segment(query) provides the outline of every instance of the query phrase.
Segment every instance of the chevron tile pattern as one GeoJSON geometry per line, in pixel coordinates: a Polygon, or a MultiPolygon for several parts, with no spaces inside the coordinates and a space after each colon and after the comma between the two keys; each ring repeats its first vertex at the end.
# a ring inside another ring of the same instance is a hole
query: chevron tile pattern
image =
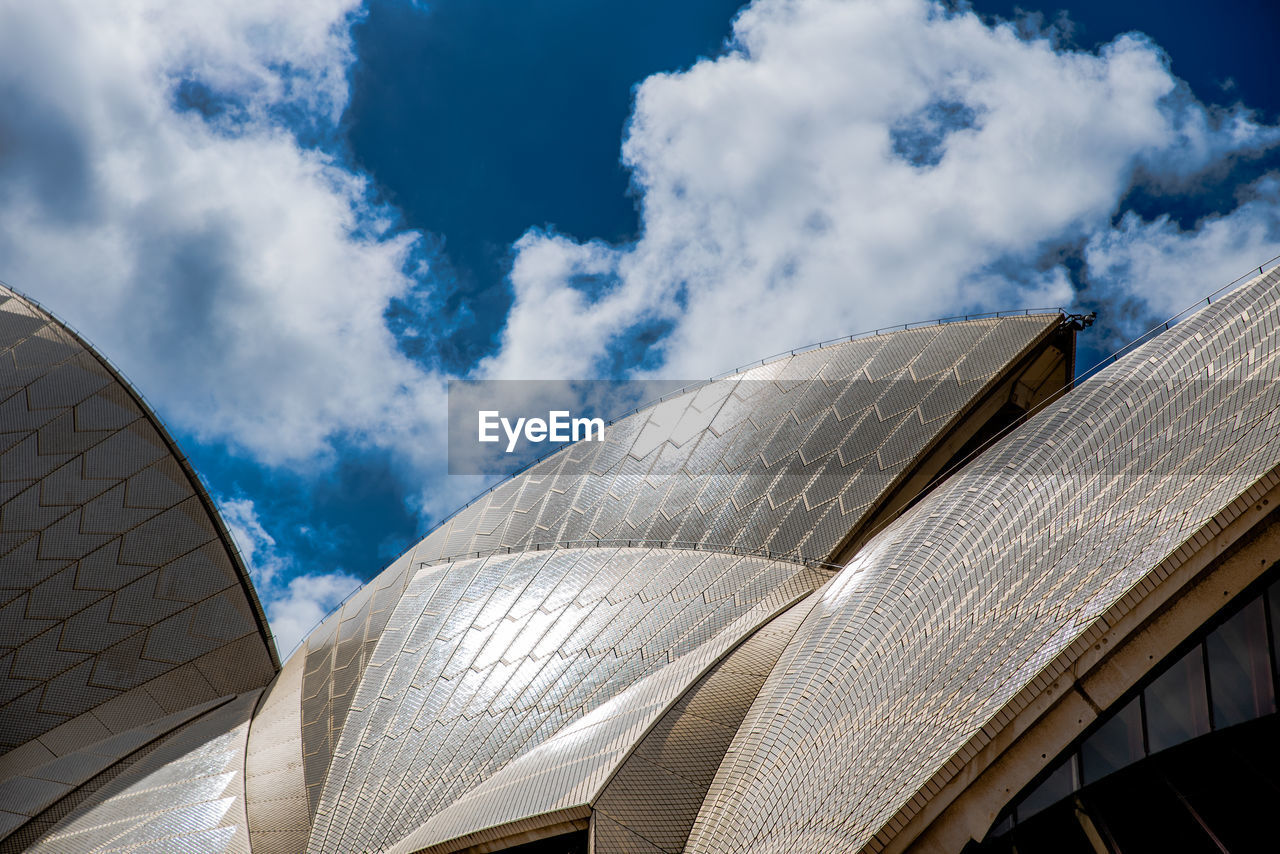
{"type": "Polygon", "coordinates": [[[223,698],[194,706],[148,722],[57,758],[0,782],[0,853],[21,850],[64,816],[71,802],[83,798],[94,788],[92,781],[181,725],[227,701],[223,698]]]}
{"type": "Polygon", "coordinates": [[[611,424],[603,442],[571,446],[494,489],[454,516],[360,591],[309,637],[306,647],[303,730],[306,782],[312,811],[362,672],[415,568],[425,563],[547,543],[577,544],[637,540],[650,544],[689,543],[706,548],[760,550],[792,559],[823,561],[870,515],[879,500],[910,471],[912,461],[941,439],[984,391],[997,383],[1016,362],[1061,325],[1060,313],[977,320],[925,327],[843,342],[779,359],[690,391],[611,424]]]}
{"type": "Polygon", "coordinates": [[[777,590],[811,591],[828,578],[830,573],[787,562],[693,550],[588,548],[525,552],[465,560],[419,570],[396,606],[360,684],[321,792],[309,846],[311,852],[386,847],[506,763],[623,690],[702,645],[777,590]]]}
{"type": "Polygon", "coordinates": [[[1011,362],[1059,325],[1061,314],[996,318],[925,327],[854,340],[785,357],[673,397],[610,425],[603,441],[571,446],[495,489],[453,517],[416,548],[417,560],[438,560],[501,548],[589,540],[634,540],[695,543],[712,548],[758,549],[798,559],[825,560],[900,475],[1011,362]]]}
{"type": "Polygon", "coordinates": [[[627,851],[678,854],[683,850],[688,836],[723,757],[755,697],[811,605],[811,597],[762,627],[698,680],[629,753],[593,804],[594,842],[597,851],[627,851]]]}
{"type": "Polygon", "coordinates": [[[1077,641],[1078,636],[1185,545],[1207,544],[1222,513],[1251,503],[1246,494],[1280,467],[1280,272],[1273,271],[1203,309],[1094,377],[990,449],[872,540],[822,592],[753,705],[719,770],[689,839],[689,852],[739,852],[747,840],[757,852],[881,850],[933,791],[1004,724],[997,714],[1077,641]]]}
{"type": "Polygon", "coordinates": [[[1280,482],[1280,269],[1231,293],[1139,348],[1005,436],[878,533],[869,522],[899,490],[908,492],[1038,371],[1048,378],[1061,315],[1011,317],[920,328],[798,353],[683,393],[613,424],[603,443],[570,447],[482,496],[409,551],[329,617],[278,674],[256,601],[215,513],[158,423],[108,365],[29,301],[0,292],[0,722],[11,746],[0,761],[0,851],[431,852],[491,850],[589,827],[595,852],[883,852],[964,770],[1055,677],[1076,665],[1100,620],[1120,619],[1187,554],[1227,542],[1217,534],[1280,482]],[[855,536],[869,538],[844,569],[825,564],[855,536]]]}
{"type": "Polygon", "coordinates": [[[250,851],[244,800],[244,763],[249,721],[260,690],[242,695],[206,714],[167,737],[161,745],[95,793],[93,797],[25,850],[32,853],[65,854],[69,852],[206,852],[210,854],[246,854],[250,851]]]}
{"type": "Polygon", "coordinates": [[[107,365],[61,325],[29,301],[0,286],[0,482],[0,753],[22,748],[25,760],[8,762],[0,755],[0,775],[43,762],[146,721],[213,698],[265,684],[274,673],[273,655],[250,587],[203,495],[154,418],[107,365]]]}
{"type": "Polygon", "coordinates": [[[548,815],[570,828],[593,821],[599,850],[677,850],[683,845],[752,700],[835,570],[825,563],[947,439],[957,444],[1012,393],[1012,379],[1051,349],[1061,314],[1023,315],[917,328],[799,352],[682,393],[611,424],[604,441],[567,448],[484,495],[411,549],[321,624],[279,672],[258,604],[217,516],[156,419],[106,363],[37,307],[6,291],[0,298],[0,454],[0,561],[14,567],[0,582],[0,662],[11,675],[0,698],[0,724],[15,721],[12,750],[0,756],[0,788],[30,800],[11,840],[39,851],[128,850],[259,851],[267,854],[420,848],[462,837],[491,846],[505,833],[546,833],[548,815]]]}
{"type": "MultiPolygon", "coordinates": [[[[792,584],[774,591],[724,630],[692,652],[639,681],[559,731],[481,782],[388,849],[388,854],[440,853],[470,847],[500,850],[523,833],[541,834],[564,818],[592,815],[592,807],[630,762],[630,757],[669,721],[677,720],[692,708],[710,715],[709,707],[690,696],[714,681],[720,690],[743,669],[755,669],[759,652],[767,657],[778,652],[811,604],[807,586],[792,584]]],[[[733,700],[717,689],[722,699],[720,721],[745,711],[751,697],[733,700]]],[[[715,771],[710,751],[700,744],[690,749],[715,771]]]]}

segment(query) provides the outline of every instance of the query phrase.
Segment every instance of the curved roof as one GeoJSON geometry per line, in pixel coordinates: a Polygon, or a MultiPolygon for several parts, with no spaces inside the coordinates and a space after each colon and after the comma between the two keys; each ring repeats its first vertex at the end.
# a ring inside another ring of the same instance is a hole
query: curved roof
{"type": "Polygon", "coordinates": [[[981,455],[875,538],[822,590],[746,718],[719,771],[689,839],[689,851],[773,851],[880,850],[977,749],[1000,733],[1015,697],[1040,685],[1044,668],[1072,648],[1091,625],[1242,496],[1280,462],[1280,274],[1273,271],[1198,313],[1089,380],[981,455]]]}
{"type": "MultiPolygon", "coordinates": [[[[1013,394],[1012,384],[1051,350],[1058,365],[1066,357],[1050,343],[1063,322],[1060,313],[992,318],[911,329],[846,342],[785,357],[685,392],[609,425],[604,442],[580,444],[560,451],[482,496],[446,522],[366,586],[310,636],[304,648],[303,745],[312,813],[318,808],[317,786],[340,739],[349,707],[369,657],[414,570],[425,562],[551,543],[621,540],[663,544],[679,542],[714,550],[758,550],[800,561],[826,561],[878,516],[889,496],[911,478],[934,474],[1013,394]]],[[[1063,380],[1035,374],[1044,394],[1058,391],[1063,380]]]]}
{"type": "Polygon", "coordinates": [[[294,655],[264,692],[251,724],[246,763],[246,783],[247,817],[252,850],[257,854],[288,854],[304,850],[310,830],[310,814],[303,772],[301,713],[301,695],[304,659],[294,655]]]}
{"type": "Polygon", "coordinates": [[[71,851],[195,851],[211,854],[247,854],[250,849],[244,797],[245,752],[249,721],[260,691],[251,691],[221,704],[168,736],[143,754],[133,756],[94,787],[91,798],[66,813],[52,828],[30,843],[25,851],[64,854],[71,851]]]}
{"type": "Polygon", "coordinates": [[[235,548],[208,497],[156,417],[109,364],[76,335],[29,300],[0,285],[0,752],[7,751],[0,776],[8,776],[180,709],[267,683],[278,665],[262,611],[235,548]]]}
{"type": "Polygon", "coordinates": [[[207,497],[152,415],[103,360],[39,309],[16,297],[7,311],[34,320],[37,333],[19,328],[0,368],[13,361],[17,385],[0,403],[0,420],[20,425],[18,469],[0,452],[0,491],[34,458],[65,453],[0,503],[0,537],[16,531],[13,566],[43,575],[0,624],[45,640],[24,652],[66,672],[88,668],[87,690],[61,688],[85,708],[61,707],[71,717],[2,758],[11,777],[36,788],[71,765],[99,768],[123,743],[146,745],[65,795],[50,788],[42,811],[20,833],[53,848],[102,842],[275,852],[361,850],[491,832],[493,824],[536,822],[543,806],[576,827],[593,807],[618,837],[677,839],[687,833],[732,733],[811,603],[803,600],[832,576],[826,562],[860,540],[1006,412],[1059,389],[1071,342],[1058,314],[1005,317],[913,329],[802,352],[687,391],[614,423],[603,442],[569,447],[484,495],[395,562],[316,629],[264,691],[277,664],[251,586],[207,497]],[[50,354],[33,373],[22,341],[53,339],[71,355],[50,354]],[[683,793],[678,820],[656,801],[632,808],[631,792],[654,798],[674,785],[683,793]],[[27,626],[52,594],[70,610],[55,627],[27,626]],[[74,448],[56,431],[40,432],[68,417],[74,448]],[[115,695],[94,694],[113,673],[115,695]],[[68,530],[87,543],[73,556],[68,530]],[[34,548],[39,560],[27,562],[15,547],[34,548]]]}
{"type": "Polygon", "coordinates": [[[642,680],[540,744],[476,786],[388,850],[393,854],[461,851],[475,845],[496,846],[511,840],[545,835],[579,816],[593,815],[598,851],[680,851],[724,752],[763,681],[811,605],[810,599],[776,594],[764,600],[714,639],[685,657],[642,680]]]}
{"type": "Polygon", "coordinates": [[[605,540],[696,543],[711,548],[759,549],[798,560],[829,560],[854,529],[872,513],[879,498],[1020,359],[1061,325],[1061,313],[992,318],[922,327],[848,341],[778,359],[673,396],[609,425],[602,442],[582,443],[562,450],[495,488],[448,520],[416,547],[415,558],[428,561],[541,543],[605,540]]]}
{"type": "Polygon", "coordinates": [[[586,548],[523,552],[421,568],[409,583],[376,647],[357,691],[323,786],[309,844],[311,851],[385,848],[511,760],[642,679],[703,646],[762,602],[797,598],[817,588],[831,573],[788,562],[694,550],[586,548]]]}

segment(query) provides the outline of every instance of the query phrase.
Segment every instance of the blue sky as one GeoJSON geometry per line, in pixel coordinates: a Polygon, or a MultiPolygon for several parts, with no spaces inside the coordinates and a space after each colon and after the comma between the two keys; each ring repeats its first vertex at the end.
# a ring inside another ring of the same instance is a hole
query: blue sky
{"type": "Polygon", "coordinates": [[[972,311],[1056,305],[1100,312],[1100,324],[1082,337],[1082,366],[1280,250],[1280,94],[1274,84],[1273,39],[1280,15],[1269,2],[1046,4],[981,2],[959,9],[917,0],[802,0],[621,2],[481,0],[231,0],[216,5],[120,0],[106,4],[0,2],[0,280],[35,297],[86,334],[133,379],[178,436],[234,526],[286,652],[307,626],[485,485],[481,479],[445,475],[444,388],[450,378],[702,377],[792,346],[888,324],[972,311]]]}

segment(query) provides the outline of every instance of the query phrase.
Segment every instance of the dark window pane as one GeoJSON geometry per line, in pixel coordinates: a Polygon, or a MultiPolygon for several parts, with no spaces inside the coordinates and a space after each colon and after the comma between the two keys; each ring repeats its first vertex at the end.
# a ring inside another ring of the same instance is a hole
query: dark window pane
{"type": "Polygon", "coordinates": [[[1245,608],[1208,636],[1206,642],[1209,666],[1209,681],[1212,697],[1214,726],[1220,728],[1250,720],[1275,711],[1263,601],[1259,598],[1248,604],[1245,608]]]}
{"type": "Polygon", "coordinates": [[[1083,784],[1087,784],[1144,757],[1140,701],[1135,697],[1085,741],[1081,748],[1081,771],[1083,784]]]}
{"type": "Polygon", "coordinates": [[[1202,647],[1198,646],[1173,664],[1145,690],[1149,749],[1153,753],[1209,732],[1208,703],[1204,676],[1202,647]]]}
{"type": "Polygon", "coordinates": [[[1018,822],[1024,821],[1031,816],[1076,791],[1079,787],[1079,780],[1076,768],[1076,754],[1073,753],[1061,764],[1034,790],[1030,793],[1016,806],[1016,817],[1018,822]]]}
{"type": "Polygon", "coordinates": [[[1272,632],[1273,654],[1274,661],[1280,664],[1280,580],[1271,585],[1267,593],[1267,597],[1269,604],[1271,628],[1272,632]]]}

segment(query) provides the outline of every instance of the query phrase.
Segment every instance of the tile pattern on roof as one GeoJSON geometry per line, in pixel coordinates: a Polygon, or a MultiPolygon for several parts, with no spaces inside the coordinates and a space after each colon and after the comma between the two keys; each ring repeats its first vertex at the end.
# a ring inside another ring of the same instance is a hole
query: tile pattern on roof
{"type": "Polygon", "coordinates": [[[188,705],[266,684],[274,670],[272,654],[255,613],[256,604],[204,498],[155,421],[96,354],[34,304],[0,286],[0,548],[0,754],[41,739],[55,756],[121,729],[91,717],[94,709],[168,675],[167,692],[180,694],[182,682],[193,685],[188,695],[167,698],[188,705]]]}
{"type": "Polygon", "coordinates": [[[549,458],[491,491],[450,519],[417,547],[417,560],[435,560],[527,544],[611,539],[680,542],[763,550],[800,559],[825,560],[886,489],[977,394],[1035,342],[1059,326],[1060,314],[997,318],[917,328],[816,349],[750,369],[666,400],[610,425],[603,442],[581,443],[549,458]]]}
{"type": "Polygon", "coordinates": [[[230,698],[221,698],[154,719],[11,776],[0,784],[0,853],[24,849],[28,844],[41,836],[69,811],[68,802],[87,798],[95,788],[92,781],[179,726],[226,702],[230,698]]]}
{"type": "MultiPolygon", "coordinates": [[[[415,574],[388,621],[357,690],[320,795],[309,844],[311,852],[379,848],[390,845],[493,772],[633,684],[701,646],[771,595],[801,596],[826,580],[830,573],[788,562],[694,550],[630,548],[587,548],[524,552],[426,567],[415,574]]],[[[303,718],[311,717],[304,699],[303,718]]]]}
{"type": "Polygon", "coordinates": [[[250,848],[244,805],[244,764],[249,719],[260,691],[253,691],[235,698],[167,736],[159,746],[96,792],[93,798],[76,809],[25,850],[33,854],[64,854],[75,851],[112,852],[116,851],[197,852],[204,854],[248,854],[250,848]]]}
{"type": "Polygon", "coordinates": [[[301,695],[304,659],[296,655],[290,659],[276,679],[267,687],[251,724],[246,771],[246,801],[251,845],[255,854],[295,854],[305,849],[310,827],[310,811],[304,782],[301,717],[301,695]]]}
{"type": "MultiPolygon", "coordinates": [[[[752,698],[723,694],[724,682],[743,668],[758,669],[746,661],[767,647],[774,656],[808,610],[810,590],[806,585],[789,585],[770,594],[706,644],[643,679],[564,728],[477,785],[388,850],[389,854],[453,851],[460,845],[497,847],[521,832],[544,833],[563,816],[591,815],[591,807],[648,736],[659,732],[666,720],[674,721],[699,700],[710,699],[725,713],[741,702],[744,711],[752,698]],[[713,680],[717,685],[713,693],[691,698],[691,686],[704,687],[713,680]]],[[[683,731],[695,737],[702,734],[691,729],[683,731]]],[[[698,752],[704,760],[710,757],[704,749],[698,752]]]]}
{"type": "Polygon", "coordinates": [[[593,803],[595,851],[681,852],[716,772],[747,711],[812,603],[801,602],[756,632],[704,675],[637,745],[593,803]]]}
{"type": "Polygon", "coordinates": [[[1206,523],[1280,463],[1280,272],[1273,271],[1208,307],[1100,373],[995,445],[869,543],[824,589],[753,705],[717,775],[689,838],[693,852],[879,850],[895,830],[887,825],[967,742],[1090,624],[1206,523]]]}
{"type": "Polygon", "coordinates": [[[361,590],[309,637],[305,649],[303,733],[306,781],[312,811],[363,669],[414,569],[423,562],[542,543],[622,539],[756,549],[824,561],[933,442],[1022,355],[1060,326],[1060,314],[985,319],[911,329],[802,352],[705,385],[619,420],[608,428],[605,442],[571,446],[499,486],[459,512],[361,590]]]}

